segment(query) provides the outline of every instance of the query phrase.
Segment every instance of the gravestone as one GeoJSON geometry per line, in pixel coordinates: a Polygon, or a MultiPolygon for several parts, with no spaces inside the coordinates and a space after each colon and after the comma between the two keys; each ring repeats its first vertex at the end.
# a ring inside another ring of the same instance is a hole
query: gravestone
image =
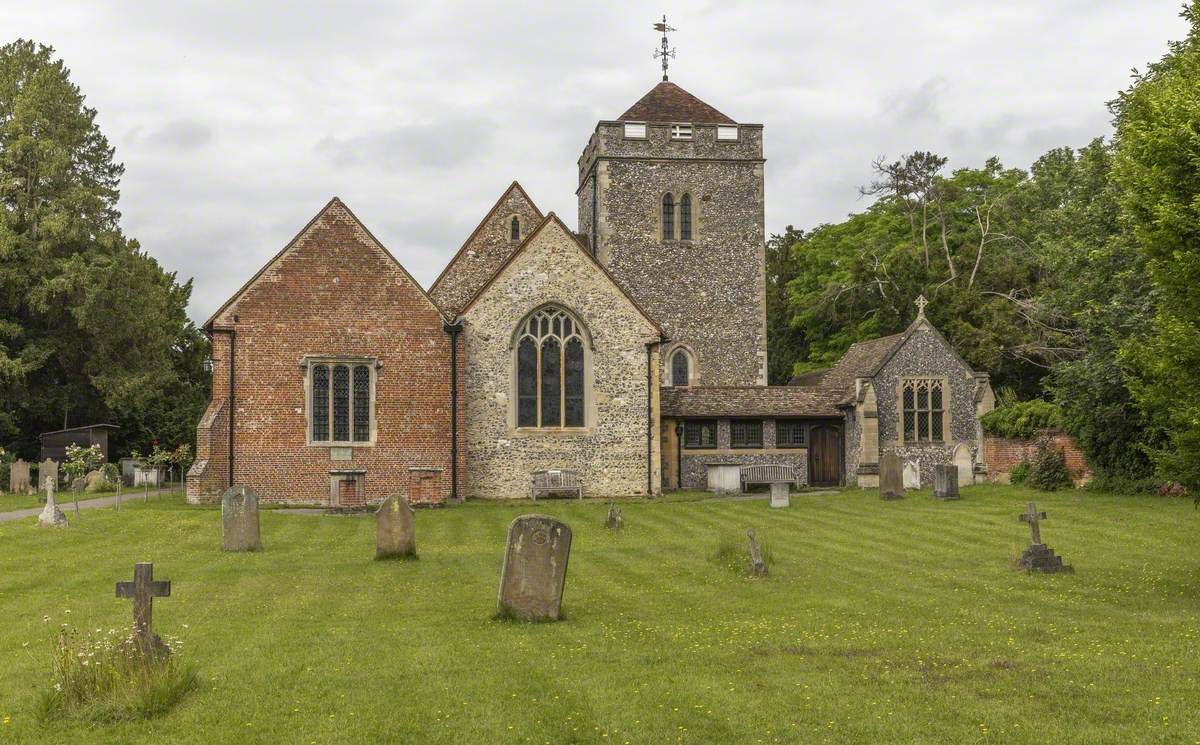
{"type": "Polygon", "coordinates": [[[45,492],[47,480],[54,481],[56,487],[58,482],[58,473],[59,467],[57,461],[48,458],[40,463],[38,468],[39,486],[39,491],[45,492]]]}
{"type": "Polygon", "coordinates": [[[953,456],[953,462],[958,472],[958,483],[962,486],[974,485],[974,456],[971,448],[963,444],[959,444],[955,449],[953,456]]]}
{"type": "Polygon", "coordinates": [[[1056,555],[1053,550],[1042,543],[1040,532],[1040,522],[1046,519],[1046,513],[1037,511],[1035,504],[1030,501],[1026,513],[1019,514],[1019,520],[1029,524],[1031,533],[1031,545],[1023,553],[1018,562],[1018,567],[1027,570],[1047,573],[1072,572],[1073,568],[1068,565],[1064,565],[1061,557],[1056,555]]]}
{"type": "Polygon", "coordinates": [[[10,477],[9,492],[13,493],[26,494],[31,493],[30,470],[30,464],[20,459],[10,463],[10,477]]]}
{"type": "Polygon", "coordinates": [[[93,493],[103,491],[108,485],[104,472],[98,469],[90,472],[85,477],[84,492],[93,493]]]}
{"type": "Polygon", "coordinates": [[[785,508],[790,507],[790,483],[785,482],[777,483],[774,482],[769,485],[770,489],[770,506],[773,508],[785,508]]]}
{"type": "Polygon", "coordinates": [[[949,500],[960,499],[959,486],[959,470],[954,464],[940,464],[935,466],[935,483],[933,496],[938,499],[949,500]]]}
{"type": "Polygon", "coordinates": [[[498,615],[528,621],[553,621],[559,619],[573,532],[568,525],[551,517],[540,515],[525,515],[514,519],[510,526],[499,591],[498,615]]]}
{"type": "Polygon", "coordinates": [[[921,486],[920,473],[920,466],[918,462],[914,461],[908,461],[903,464],[902,477],[903,486],[906,490],[911,489],[919,489],[921,486]]]}
{"type": "Polygon", "coordinates": [[[623,527],[623,518],[620,509],[612,502],[610,502],[607,516],[604,524],[605,528],[615,531],[620,531],[623,527]]]}
{"type": "Polygon", "coordinates": [[[46,498],[46,503],[38,519],[38,525],[45,527],[67,527],[67,518],[57,506],[55,500],[55,494],[57,487],[57,479],[48,479],[43,482],[46,498]]]}
{"type": "Polygon", "coordinates": [[[901,463],[899,457],[896,453],[890,451],[884,453],[880,460],[880,495],[882,499],[887,500],[903,499],[904,491],[902,478],[901,463]]]}
{"type": "Polygon", "coordinates": [[[416,557],[413,512],[406,497],[394,495],[384,500],[375,513],[376,523],[376,559],[416,557]]]}
{"type": "Polygon", "coordinates": [[[117,582],[116,587],[116,597],[132,599],[133,603],[134,627],[134,640],[138,650],[147,657],[165,657],[170,654],[170,650],[160,637],[152,632],[152,605],[154,597],[170,597],[171,581],[153,581],[153,565],[149,563],[135,563],[134,580],[131,582],[117,582]]]}
{"type": "Polygon", "coordinates": [[[258,551],[262,549],[260,534],[258,502],[257,494],[253,489],[243,486],[234,486],[225,491],[222,498],[222,507],[223,551],[258,551]]]}
{"type": "Polygon", "coordinates": [[[766,565],[762,558],[760,548],[756,538],[755,532],[751,527],[747,532],[749,543],[750,568],[753,575],[759,577],[766,576],[768,572],[766,565]]]}

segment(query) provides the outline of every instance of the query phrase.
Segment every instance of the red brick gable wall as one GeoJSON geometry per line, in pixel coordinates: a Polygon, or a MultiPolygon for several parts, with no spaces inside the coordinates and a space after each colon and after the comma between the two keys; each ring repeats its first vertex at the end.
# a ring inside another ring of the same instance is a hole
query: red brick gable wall
{"type": "MultiPolygon", "coordinates": [[[[215,319],[214,401],[228,393],[228,337],[221,329],[235,329],[235,483],[254,488],[264,502],[329,503],[332,470],[363,471],[357,488],[338,491],[360,502],[375,503],[394,493],[418,494],[424,502],[441,503],[450,494],[450,336],[443,331],[443,318],[412,278],[384,251],[340,202],[335,201],[215,319]],[[300,367],[305,356],[372,356],[379,360],[374,404],[376,443],[353,447],[351,460],[332,461],[330,446],[307,446],[305,371],[300,367]],[[411,488],[416,478],[421,488],[411,488]]],[[[210,435],[205,440],[211,451],[227,447],[210,435]]],[[[220,453],[209,452],[209,461],[221,462],[220,453]]]]}

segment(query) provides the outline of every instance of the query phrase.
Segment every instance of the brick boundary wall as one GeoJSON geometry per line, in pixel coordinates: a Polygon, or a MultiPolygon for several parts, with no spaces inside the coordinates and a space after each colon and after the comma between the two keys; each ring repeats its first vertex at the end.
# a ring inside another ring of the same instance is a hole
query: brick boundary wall
{"type": "MultiPolygon", "coordinates": [[[[1037,439],[1013,439],[984,434],[984,460],[988,469],[988,477],[991,482],[1009,483],[1010,470],[1022,461],[1030,460],[1035,456],[1037,448],[1037,439]]],[[[1092,479],[1092,472],[1074,438],[1061,431],[1046,432],[1054,445],[1062,449],[1065,455],[1067,467],[1076,486],[1082,486],[1092,479]]]]}

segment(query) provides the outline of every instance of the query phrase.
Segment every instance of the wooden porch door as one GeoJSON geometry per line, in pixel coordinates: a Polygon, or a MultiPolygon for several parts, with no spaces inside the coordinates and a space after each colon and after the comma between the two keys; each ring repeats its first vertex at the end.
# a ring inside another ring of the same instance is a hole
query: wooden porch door
{"type": "Polygon", "coordinates": [[[835,486],[841,484],[842,441],[840,424],[818,424],[811,427],[809,438],[808,459],[809,478],[808,483],[814,486],[835,486]]]}

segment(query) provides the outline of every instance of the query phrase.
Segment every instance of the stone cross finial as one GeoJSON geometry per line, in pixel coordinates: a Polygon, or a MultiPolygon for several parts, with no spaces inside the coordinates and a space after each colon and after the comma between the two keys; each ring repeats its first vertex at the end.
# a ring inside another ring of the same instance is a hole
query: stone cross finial
{"type": "Polygon", "coordinates": [[[171,581],[153,581],[153,565],[149,563],[136,563],[134,573],[134,580],[130,582],[117,582],[116,587],[116,597],[132,599],[133,603],[134,625],[136,639],[143,652],[156,651],[166,651],[166,647],[157,636],[152,633],[152,603],[154,597],[170,597],[171,581]]]}
{"type": "Polygon", "coordinates": [[[1040,521],[1046,519],[1047,515],[1044,511],[1038,512],[1034,503],[1029,501],[1027,511],[1019,515],[1019,520],[1030,524],[1031,536],[1031,544],[1038,545],[1042,544],[1040,533],[1040,521]]]}
{"type": "Polygon", "coordinates": [[[918,307],[918,314],[917,319],[925,319],[925,308],[929,303],[922,293],[913,303],[918,307]]]}

